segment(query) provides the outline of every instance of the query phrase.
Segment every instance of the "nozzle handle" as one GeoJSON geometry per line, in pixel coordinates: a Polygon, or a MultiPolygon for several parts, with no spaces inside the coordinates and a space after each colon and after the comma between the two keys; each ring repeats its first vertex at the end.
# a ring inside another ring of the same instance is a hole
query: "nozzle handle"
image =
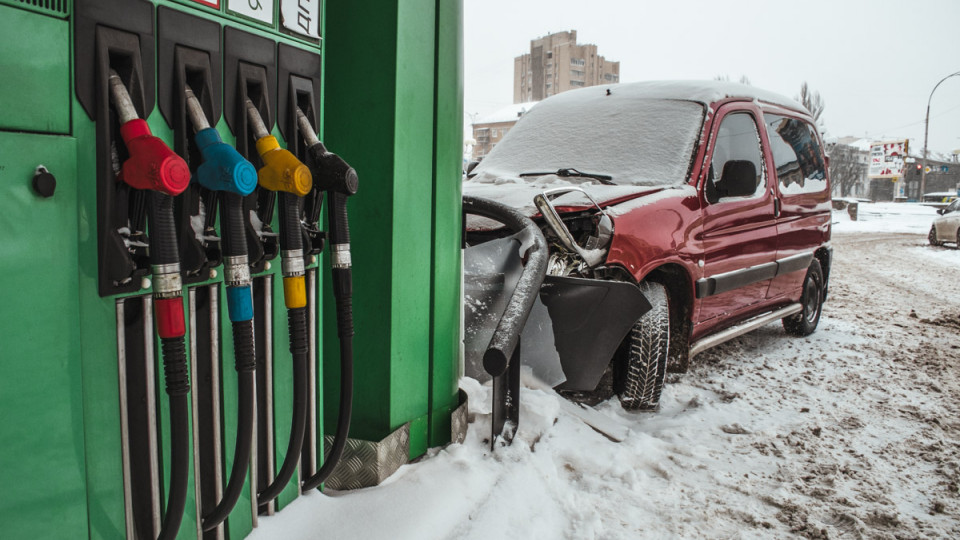
{"type": "Polygon", "coordinates": [[[146,122],[141,119],[133,119],[121,125],[120,132],[130,157],[124,162],[120,174],[120,179],[134,188],[138,189],[158,191],[173,196],[180,195],[187,187],[190,180],[190,172],[186,162],[160,139],[153,136],[146,122]]]}
{"type": "Polygon", "coordinates": [[[246,196],[254,190],[257,184],[257,172],[253,165],[248,161],[233,147],[223,142],[219,134],[215,129],[208,127],[197,132],[195,136],[195,140],[203,158],[203,162],[197,170],[197,180],[203,187],[215,191],[224,191],[246,196]]]}

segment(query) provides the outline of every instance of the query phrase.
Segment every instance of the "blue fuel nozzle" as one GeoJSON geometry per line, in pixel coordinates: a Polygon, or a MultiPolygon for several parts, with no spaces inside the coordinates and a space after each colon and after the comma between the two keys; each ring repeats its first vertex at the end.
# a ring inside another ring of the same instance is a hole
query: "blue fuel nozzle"
{"type": "Polygon", "coordinates": [[[197,179],[202,186],[213,191],[228,191],[244,196],[249,195],[257,185],[257,172],[253,165],[239,154],[235,148],[223,142],[218,132],[212,128],[206,128],[198,131],[195,136],[195,140],[203,158],[203,162],[198,169],[196,175],[197,179]]]}

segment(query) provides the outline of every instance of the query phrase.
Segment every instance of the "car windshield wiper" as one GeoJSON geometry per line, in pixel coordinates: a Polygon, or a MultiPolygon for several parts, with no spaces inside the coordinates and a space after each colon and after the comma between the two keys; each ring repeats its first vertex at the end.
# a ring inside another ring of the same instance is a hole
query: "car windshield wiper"
{"type": "Polygon", "coordinates": [[[519,177],[541,176],[553,174],[562,177],[579,177],[595,179],[606,185],[616,185],[616,183],[612,181],[612,176],[593,173],[582,172],[574,168],[561,168],[556,171],[544,172],[531,172],[521,173],[519,177]]]}

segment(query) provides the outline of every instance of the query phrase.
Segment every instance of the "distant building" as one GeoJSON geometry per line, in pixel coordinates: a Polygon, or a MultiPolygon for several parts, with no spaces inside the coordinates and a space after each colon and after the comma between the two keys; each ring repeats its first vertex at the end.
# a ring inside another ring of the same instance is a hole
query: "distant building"
{"type": "Polygon", "coordinates": [[[829,165],[833,197],[867,197],[869,192],[868,170],[869,166],[871,141],[867,139],[855,137],[828,138],[825,142],[826,153],[829,158],[829,165]]]}
{"type": "Polygon", "coordinates": [[[537,102],[530,102],[511,105],[481,118],[473,124],[473,138],[475,142],[471,158],[475,161],[485,157],[516,123],[520,117],[532,108],[537,102]]]}
{"type": "Polygon", "coordinates": [[[590,44],[578,45],[576,29],[568,32],[554,33],[531,41],[530,53],[514,58],[514,103],[538,101],[565,91],[578,88],[603,84],[618,83],[620,79],[620,63],[608,60],[597,54],[597,46],[590,44]]]}

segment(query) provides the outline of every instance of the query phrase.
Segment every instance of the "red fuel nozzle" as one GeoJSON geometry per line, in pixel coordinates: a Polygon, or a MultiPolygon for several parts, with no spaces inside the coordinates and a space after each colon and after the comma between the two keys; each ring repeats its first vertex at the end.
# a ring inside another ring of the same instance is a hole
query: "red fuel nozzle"
{"type": "Polygon", "coordinates": [[[186,189],[190,180],[190,171],[185,161],[175,153],[160,139],[153,136],[146,122],[140,118],[125,86],[117,73],[111,70],[109,82],[112,100],[121,122],[120,132],[130,157],[124,162],[120,175],[120,179],[136,189],[159,191],[174,196],[178,195],[186,189]]]}
{"type": "Polygon", "coordinates": [[[190,171],[184,160],[170,149],[162,140],[152,135],[146,122],[141,119],[134,119],[122,125],[120,131],[130,156],[124,163],[120,175],[120,179],[136,189],[146,189],[158,191],[174,196],[178,195],[186,189],[190,180],[190,171]]]}

